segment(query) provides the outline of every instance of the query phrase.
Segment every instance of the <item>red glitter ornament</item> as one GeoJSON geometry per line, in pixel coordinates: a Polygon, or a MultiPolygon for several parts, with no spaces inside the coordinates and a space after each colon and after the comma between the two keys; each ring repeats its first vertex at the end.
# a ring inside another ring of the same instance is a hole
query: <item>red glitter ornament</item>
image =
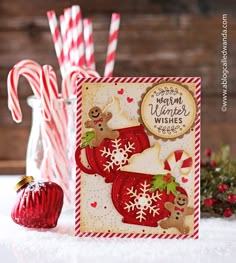
{"type": "Polygon", "coordinates": [[[17,194],[17,198],[14,206],[11,213],[11,216],[14,222],[20,225],[30,228],[52,228],[56,226],[63,204],[63,191],[61,187],[57,184],[53,182],[42,182],[38,181],[36,182],[32,176],[22,176],[17,183],[15,187],[17,194]]]}

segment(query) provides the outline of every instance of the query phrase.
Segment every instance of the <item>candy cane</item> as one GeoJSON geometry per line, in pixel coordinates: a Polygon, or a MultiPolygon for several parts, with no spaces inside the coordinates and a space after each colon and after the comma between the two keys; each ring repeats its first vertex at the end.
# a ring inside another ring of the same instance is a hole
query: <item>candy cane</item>
{"type": "Polygon", "coordinates": [[[21,75],[25,77],[28,81],[30,85],[35,96],[35,97],[39,98],[40,96],[40,75],[41,67],[37,62],[30,60],[22,60],[13,67],[10,71],[8,75],[7,81],[8,95],[8,107],[12,114],[12,117],[14,121],[18,122],[18,123],[22,121],[22,114],[21,109],[19,103],[18,92],[17,90],[18,86],[19,78],[21,75]]]}
{"type": "MultiPolygon", "coordinates": [[[[54,140],[57,141],[59,148],[59,145],[66,146],[66,140],[67,136],[66,129],[66,123],[65,118],[66,112],[62,110],[64,112],[58,112],[58,109],[54,108],[53,109],[53,104],[55,105],[57,101],[58,99],[59,101],[58,92],[57,81],[55,72],[52,67],[48,65],[44,65],[41,72],[41,79],[40,77],[41,83],[42,96],[43,106],[43,111],[49,111],[49,113],[50,117],[54,117],[51,123],[55,124],[52,126],[51,124],[52,133],[51,131],[51,136],[54,136],[54,140]]],[[[47,123],[50,124],[50,122],[47,123]]]]}
{"type": "Polygon", "coordinates": [[[193,164],[193,160],[191,156],[186,152],[183,150],[176,150],[168,156],[164,163],[164,169],[170,172],[173,172],[175,166],[176,167],[178,164],[180,175],[183,176],[187,176],[190,172],[193,164]]]}
{"type": "Polygon", "coordinates": [[[50,83],[47,83],[47,81],[50,81],[49,72],[50,69],[46,69],[44,65],[43,67],[41,77],[42,84],[41,87],[42,100],[42,104],[44,119],[48,121],[51,120],[51,99],[50,97],[51,87],[50,83]]]}
{"type": "Polygon", "coordinates": [[[76,94],[76,90],[77,86],[76,83],[78,78],[97,77],[101,76],[95,71],[90,69],[88,70],[86,70],[80,67],[71,67],[69,71],[67,73],[65,77],[62,81],[62,97],[65,98],[69,98],[72,96],[76,94]]]}
{"type": "MultiPolygon", "coordinates": [[[[65,134],[65,126],[63,126],[62,120],[63,116],[61,116],[59,112],[54,109],[52,113],[52,121],[43,121],[43,134],[45,137],[45,144],[46,142],[45,148],[47,148],[48,155],[46,155],[46,158],[51,158],[53,163],[55,176],[59,183],[62,187],[67,201],[70,203],[70,197],[68,192],[69,190],[68,178],[70,173],[70,170],[67,164],[66,138],[60,134],[65,134]]],[[[58,98],[56,78],[55,73],[51,66],[47,65],[44,65],[41,71],[40,77],[42,93],[45,91],[45,94],[43,94],[45,102],[49,102],[50,100],[58,98]],[[46,99],[47,95],[49,97],[46,99]]],[[[44,173],[47,166],[48,162],[46,161],[44,162],[45,167],[41,167],[44,173]]],[[[46,106],[50,109],[50,105],[46,106]]],[[[52,174],[50,178],[52,181],[52,174]]]]}

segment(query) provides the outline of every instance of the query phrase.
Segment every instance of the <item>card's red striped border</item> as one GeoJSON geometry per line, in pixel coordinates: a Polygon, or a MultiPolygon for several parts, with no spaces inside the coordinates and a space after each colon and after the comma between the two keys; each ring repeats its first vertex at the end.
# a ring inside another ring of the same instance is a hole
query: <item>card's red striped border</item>
{"type": "Polygon", "coordinates": [[[116,233],[106,233],[84,232],[80,232],[80,219],[81,203],[80,204],[81,197],[81,172],[78,166],[76,168],[76,180],[75,203],[75,236],[80,237],[96,237],[111,238],[115,237],[122,238],[149,238],[172,239],[186,239],[190,238],[197,239],[199,235],[200,203],[200,116],[201,94],[201,78],[197,77],[130,77],[119,77],[115,78],[82,78],[78,80],[77,85],[77,94],[76,129],[76,148],[81,144],[81,129],[82,125],[81,121],[82,117],[82,83],[87,82],[93,83],[97,83],[101,82],[108,83],[116,82],[123,83],[157,83],[161,81],[175,81],[183,83],[193,83],[196,85],[195,96],[197,103],[197,117],[195,123],[195,161],[194,196],[194,230],[193,234],[189,235],[175,234],[156,234],[116,233]]]}

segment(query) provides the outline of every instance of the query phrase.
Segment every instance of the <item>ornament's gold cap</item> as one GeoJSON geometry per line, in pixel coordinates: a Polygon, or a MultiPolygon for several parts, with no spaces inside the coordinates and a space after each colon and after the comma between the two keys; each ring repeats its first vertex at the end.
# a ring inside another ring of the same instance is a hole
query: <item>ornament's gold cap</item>
{"type": "Polygon", "coordinates": [[[33,181],[34,181],[34,177],[33,176],[29,176],[23,175],[25,176],[21,176],[18,180],[18,181],[15,186],[16,187],[14,187],[16,191],[17,191],[27,184],[33,181]]]}

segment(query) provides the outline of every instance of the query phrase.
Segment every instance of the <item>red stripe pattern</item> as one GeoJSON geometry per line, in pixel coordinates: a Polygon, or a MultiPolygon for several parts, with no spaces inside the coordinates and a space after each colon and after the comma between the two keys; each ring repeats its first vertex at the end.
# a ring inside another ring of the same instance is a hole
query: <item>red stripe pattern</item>
{"type": "Polygon", "coordinates": [[[197,239],[198,237],[199,229],[198,231],[199,226],[200,210],[200,122],[201,102],[201,80],[200,78],[196,78],[192,80],[194,82],[196,86],[195,95],[197,103],[197,118],[195,122],[195,168],[194,189],[194,229],[193,238],[197,239]]]}
{"type": "Polygon", "coordinates": [[[177,162],[180,160],[183,154],[183,150],[179,150],[174,152],[175,160],[177,162]]]}
{"type": "MultiPolygon", "coordinates": [[[[108,78],[92,78],[86,79],[86,82],[95,83],[105,82],[110,83],[137,83],[157,83],[161,81],[166,81],[170,80],[177,81],[183,83],[194,83],[196,87],[195,94],[197,102],[197,118],[195,124],[195,153],[196,151],[194,162],[195,173],[194,178],[194,210],[195,208],[194,217],[194,229],[193,233],[185,235],[181,234],[155,234],[133,233],[107,233],[85,232],[80,231],[80,216],[81,202],[80,204],[81,196],[80,192],[81,190],[81,172],[77,165],[76,188],[76,193],[75,226],[75,236],[80,237],[111,238],[144,238],[151,239],[149,238],[170,239],[187,239],[191,238],[196,239],[198,238],[199,216],[200,215],[199,211],[200,207],[199,205],[200,199],[200,106],[201,98],[200,94],[201,79],[198,77],[193,78],[185,77],[174,77],[170,78],[164,77],[153,77],[141,78],[135,77],[113,78],[108,78]]],[[[79,79],[77,83],[77,113],[76,130],[77,128],[76,145],[77,147],[81,144],[81,129],[82,107],[82,84],[85,79],[79,79]]],[[[176,160],[179,160],[184,152],[177,151],[176,150],[175,155],[176,160]]],[[[166,161],[164,166],[168,168],[168,164],[166,161]]],[[[187,161],[189,165],[190,160],[186,158],[186,163],[187,161]]],[[[184,161],[182,166],[185,166],[184,161]]]]}
{"type": "Polygon", "coordinates": [[[188,158],[184,160],[183,160],[181,168],[187,168],[192,166],[193,162],[192,157],[190,157],[188,158]]]}
{"type": "Polygon", "coordinates": [[[178,151],[174,151],[164,162],[164,169],[168,171],[172,171],[171,163],[174,163],[170,161],[173,154],[175,163],[181,161],[182,163],[180,168],[191,168],[193,164],[193,162],[192,157],[188,157],[184,156],[184,153],[186,153],[182,150],[176,150],[178,151]]]}

